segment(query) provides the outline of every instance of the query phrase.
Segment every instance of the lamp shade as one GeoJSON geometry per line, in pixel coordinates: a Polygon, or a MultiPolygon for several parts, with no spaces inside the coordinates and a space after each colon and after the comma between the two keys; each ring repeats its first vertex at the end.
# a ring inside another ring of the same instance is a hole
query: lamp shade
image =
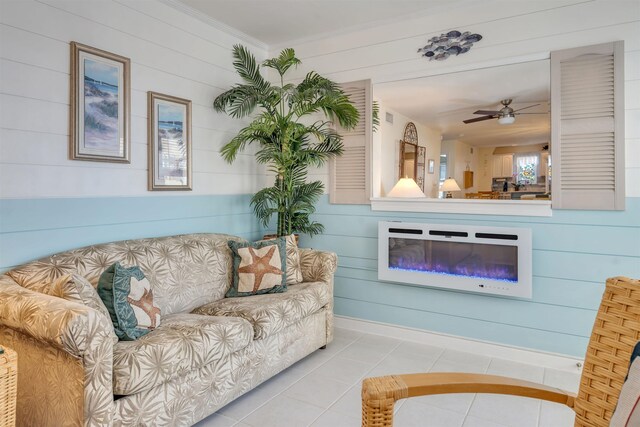
{"type": "Polygon", "coordinates": [[[452,191],[460,191],[460,188],[456,181],[452,178],[450,177],[444,181],[441,188],[441,191],[449,192],[452,191]]]}
{"type": "Polygon", "coordinates": [[[413,179],[409,178],[401,178],[397,183],[387,195],[387,197],[409,198],[426,197],[423,192],[413,179]]]}
{"type": "Polygon", "coordinates": [[[515,121],[515,116],[511,114],[507,114],[509,115],[505,115],[500,117],[499,116],[498,123],[502,125],[506,125],[513,124],[515,121]]]}

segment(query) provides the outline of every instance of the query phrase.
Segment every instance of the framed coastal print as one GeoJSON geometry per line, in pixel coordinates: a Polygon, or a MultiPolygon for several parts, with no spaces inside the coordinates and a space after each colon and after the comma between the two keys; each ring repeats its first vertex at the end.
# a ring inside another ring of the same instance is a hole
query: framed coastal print
{"type": "Polygon", "coordinates": [[[130,163],[130,59],[121,56],[71,41],[70,124],[70,132],[69,151],[71,160],[79,160],[130,163]]]}
{"type": "Polygon", "coordinates": [[[434,169],[435,163],[434,159],[429,159],[428,162],[428,173],[430,174],[434,174],[434,169]]]}
{"type": "Polygon", "coordinates": [[[192,190],[191,142],[191,101],[154,92],[148,92],[148,108],[149,190],[192,190]]]}

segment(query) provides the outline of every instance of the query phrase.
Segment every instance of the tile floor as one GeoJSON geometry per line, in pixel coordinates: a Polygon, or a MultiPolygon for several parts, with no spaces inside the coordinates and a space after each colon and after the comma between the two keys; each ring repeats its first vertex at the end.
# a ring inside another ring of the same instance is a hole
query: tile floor
{"type": "MultiPolygon", "coordinates": [[[[361,408],[360,390],[362,378],[397,373],[448,371],[473,372],[503,375],[546,384],[576,392],[580,373],[553,370],[531,365],[466,353],[342,329],[336,329],[334,341],[324,350],[317,351],[221,409],[195,426],[200,427],[326,427],[358,427],[361,422],[360,414],[361,408]]],[[[573,426],[573,412],[565,407],[531,399],[496,395],[459,394],[430,396],[401,400],[396,404],[395,427],[427,426],[442,427],[568,427],[573,426]]]]}

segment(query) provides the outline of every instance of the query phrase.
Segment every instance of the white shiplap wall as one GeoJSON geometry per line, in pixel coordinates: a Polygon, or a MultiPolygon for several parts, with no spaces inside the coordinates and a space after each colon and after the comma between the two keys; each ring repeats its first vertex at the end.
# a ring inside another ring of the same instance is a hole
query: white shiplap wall
{"type": "MultiPolygon", "coordinates": [[[[433,75],[537,59],[549,58],[549,51],[619,40],[625,40],[626,168],[626,197],[640,197],[640,180],[640,77],[640,2],[633,0],[609,0],[495,1],[467,2],[462,9],[451,9],[353,32],[290,44],[304,63],[291,78],[301,78],[310,68],[338,82],[371,78],[376,83],[433,75]],[[427,60],[416,53],[417,48],[424,45],[429,38],[452,29],[481,33],[484,37],[469,53],[440,62],[427,60]]],[[[271,47],[271,54],[275,53],[279,47],[271,47]]]]}
{"type": "Polygon", "coordinates": [[[310,68],[339,82],[371,78],[376,83],[546,58],[550,51],[618,40],[625,40],[626,150],[627,209],[623,212],[554,210],[552,217],[544,218],[521,216],[458,215],[421,212],[377,212],[364,205],[332,205],[323,199],[314,218],[326,227],[323,235],[302,238],[301,245],[338,252],[339,266],[335,278],[335,312],[340,315],[552,352],[583,356],[606,278],[618,275],[640,278],[640,145],[640,2],[607,0],[500,1],[488,0],[483,2],[464,2],[466,8],[437,11],[432,14],[324,38],[291,44],[303,62],[296,79],[310,68]],[[517,300],[388,283],[377,280],[377,225],[380,220],[530,228],[533,233],[533,300],[517,300]],[[481,33],[485,37],[469,53],[440,62],[421,59],[415,51],[431,37],[452,29],[481,33]]]}
{"type": "Polygon", "coordinates": [[[147,91],[155,91],[189,99],[193,101],[193,192],[175,192],[170,195],[246,194],[255,192],[263,182],[264,170],[256,166],[251,151],[240,155],[233,165],[225,164],[218,151],[241,127],[242,122],[214,112],[212,108],[213,98],[237,81],[232,65],[231,48],[236,42],[246,45],[261,59],[266,57],[266,48],[258,42],[222,30],[159,1],[151,0],[104,0],[82,1],[44,0],[1,0],[0,9],[0,198],[139,196],[167,194],[147,191],[147,91]],[[132,161],[129,165],[68,160],[69,60],[69,41],[75,41],[122,55],[131,59],[131,127],[132,161]]]}

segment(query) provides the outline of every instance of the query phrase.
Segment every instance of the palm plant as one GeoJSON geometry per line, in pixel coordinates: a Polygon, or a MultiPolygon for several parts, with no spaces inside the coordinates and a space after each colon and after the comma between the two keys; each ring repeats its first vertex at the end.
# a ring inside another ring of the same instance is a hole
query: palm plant
{"type": "Polygon", "coordinates": [[[260,145],[255,157],[259,163],[266,164],[275,177],[274,185],[261,190],[252,197],[251,204],[256,215],[263,225],[267,227],[273,215],[277,214],[277,236],[284,236],[295,232],[313,235],[322,232],[325,227],[309,218],[315,210],[315,204],[324,191],[324,184],[320,181],[307,182],[308,168],[322,166],[331,158],[343,153],[342,137],[332,129],[331,124],[336,123],[347,129],[353,128],[358,122],[359,113],[338,85],[314,72],[309,72],[299,84],[285,83],[285,73],[300,64],[293,49],[284,49],[279,56],[264,61],[261,66],[274,70],[279,77],[279,85],[270,83],[262,74],[254,56],[243,46],[235,45],[233,49],[233,66],[244,82],[217,96],[213,105],[216,111],[226,113],[235,118],[250,116],[259,107],[256,117],[224,146],[221,152],[227,162],[232,163],[240,152],[253,142],[260,145]],[[322,119],[313,121],[320,115],[322,119]]]}

